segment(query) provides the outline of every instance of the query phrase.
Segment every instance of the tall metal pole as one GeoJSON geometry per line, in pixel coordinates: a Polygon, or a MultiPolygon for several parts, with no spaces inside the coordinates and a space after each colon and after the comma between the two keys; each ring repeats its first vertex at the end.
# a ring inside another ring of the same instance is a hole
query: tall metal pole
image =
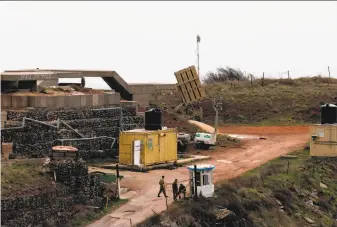
{"type": "Polygon", "coordinates": [[[328,65],[328,69],[329,77],[330,79],[330,67],[328,65]]]}
{"type": "Polygon", "coordinates": [[[199,53],[199,49],[200,37],[201,36],[197,35],[197,61],[198,67],[197,65],[198,71],[198,76],[200,76],[200,64],[199,57],[200,59],[199,53]]]}
{"type": "Polygon", "coordinates": [[[197,175],[196,177],[197,170],[197,167],[198,166],[194,165],[194,183],[193,181],[194,185],[194,196],[196,199],[198,195],[197,192],[197,177],[196,179],[197,175]]]}

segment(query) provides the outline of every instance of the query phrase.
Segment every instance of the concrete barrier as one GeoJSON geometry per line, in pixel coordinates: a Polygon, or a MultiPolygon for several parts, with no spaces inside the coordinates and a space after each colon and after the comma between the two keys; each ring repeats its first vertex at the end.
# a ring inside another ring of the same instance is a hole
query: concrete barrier
{"type": "Polygon", "coordinates": [[[4,108],[10,108],[12,105],[12,101],[11,96],[5,95],[1,95],[1,107],[4,108]]]}
{"type": "Polygon", "coordinates": [[[111,94],[104,94],[103,97],[104,101],[103,99],[105,105],[113,104],[110,102],[112,102],[112,98],[111,94]]]}
{"type": "Polygon", "coordinates": [[[119,104],[121,100],[121,97],[119,93],[114,93],[116,94],[112,94],[113,98],[113,103],[111,104],[119,104]]]}
{"type": "Polygon", "coordinates": [[[69,107],[73,108],[77,108],[81,107],[81,96],[77,95],[75,96],[66,96],[65,99],[65,104],[64,106],[69,108],[69,107]]]}
{"type": "Polygon", "coordinates": [[[86,101],[86,106],[91,107],[93,106],[93,95],[87,95],[86,99],[85,97],[86,101]]]}
{"type": "Polygon", "coordinates": [[[99,101],[98,98],[99,98],[98,94],[94,94],[93,97],[92,107],[93,106],[98,106],[99,101]]]}
{"type": "Polygon", "coordinates": [[[47,97],[45,96],[33,96],[29,97],[29,104],[33,106],[29,106],[31,107],[42,108],[47,107],[47,97]]]}
{"type": "Polygon", "coordinates": [[[26,96],[11,96],[11,100],[12,104],[11,103],[12,108],[24,108],[28,107],[28,97],[26,96]]]}
{"type": "Polygon", "coordinates": [[[47,108],[55,108],[57,105],[57,100],[58,102],[57,98],[59,97],[55,96],[49,96],[51,97],[47,97],[46,100],[46,104],[47,108]]]}
{"type": "Polygon", "coordinates": [[[119,104],[120,102],[120,93],[115,93],[113,94],[102,94],[86,95],[64,96],[15,96],[1,95],[1,108],[24,108],[28,107],[41,108],[60,108],[64,107],[69,108],[77,108],[84,107],[108,105],[119,104]]]}
{"type": "Polygon", "coordinates": [[[105,94],[99,94],[98,97],[98,106],[102,106],[106,104],[105,101],[104,97],[105,99],[105,94]]]}
{"type": "Polygon", "coordinates": [[[56,100],[56,106],[54,107],[59,108],[60,108],[64,107],[65,103],[65,100],[67,96],[57,96],[56,98],[57,102],[56,100]]]}
{"type": "Polygon", "coordinates": [[[87,99],[89,95],[81,95],[80,98],[81,101],[80,102],[81,107],[86,107],[87,105],[87,99]]]}
{"type": "Polygon", "coordinates": [[[71,97],[72,101],[72,106],[75,108],[80,108],[81,106],[81,96],[77,96],[79,95],[75,96],[71,96],[72,98],[71,97]]]}

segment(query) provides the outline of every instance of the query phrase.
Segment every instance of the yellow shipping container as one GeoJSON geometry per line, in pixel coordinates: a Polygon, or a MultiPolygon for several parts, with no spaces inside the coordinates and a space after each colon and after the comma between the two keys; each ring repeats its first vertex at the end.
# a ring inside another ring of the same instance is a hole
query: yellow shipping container
{"type": "Polygon", "coordinates": [[[320,124],[318,125],[312,125],[310,129],[311,134],[310,147],[310,155],[313,156],[323,156],[336,157],[337,155],[337,124],[320,124]]]}
{"type": "Polygon", "coordinates": [[[157,130],[153,130],[137,129],[126,131],[120,132],[119,143],[119,163],[126,165],[141,165],[145,166],[167,162],[176,161],[177,159],[177,132],[175,128],[173,129],[157,130]],[[140,144],[136,143],[140,142],[140,144]]]}

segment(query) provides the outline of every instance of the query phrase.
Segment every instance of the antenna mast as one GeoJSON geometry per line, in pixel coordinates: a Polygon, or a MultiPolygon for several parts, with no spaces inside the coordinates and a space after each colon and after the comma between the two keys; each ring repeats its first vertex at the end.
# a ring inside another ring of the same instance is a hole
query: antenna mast
{"type": "Polygon", "coordinates": [[[199,78],[200,76],[200,69],[199,54],[199,49],[200,37],[201,36],[197,35],[197,62],[198,66],[197,64],[198,74],[199,78]]]}

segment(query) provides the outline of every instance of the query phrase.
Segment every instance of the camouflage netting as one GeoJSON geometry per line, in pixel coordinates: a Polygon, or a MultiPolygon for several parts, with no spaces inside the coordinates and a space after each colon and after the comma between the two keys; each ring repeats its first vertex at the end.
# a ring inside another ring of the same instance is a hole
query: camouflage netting
{"type": "MultiPolygon", "coordinates": [[[[88,168],[85,162],[81,159],[78,161],[71,160],[53,161],[48,165],[52,173],[55,171],[56,179],[56,184],[50,186],[48,190],[38,192],[38,194],[26,195],[13,198],[2,198],[1,203],[1,226],[9,227],[20,226],[64,226],[78,211],[75,205],[88,205],[103,208],[103,199],[104,187],[100,180],[100,176],[95,174],[89,175],[88,172],[88,168]]],[[[116,198],[117,193],[115,193],[113,198],[116,198]]],[[[116,186],[114,190],[118,190],[116,186]]]]}
{"type": "Polygon", "coordinates": [[[4,142],[13,142],[13,153],[10,157],[15,158],[16,156],[35,157],[47,157],[51,152],[52,146],[59,145],[63,143],[58,139],[67,139],[80,138],[79,135],[62,124],[57,128],[44,125],[27,120],[24,128],[9,129],[8,127],[14,127],[21,126],[17,121],[21,121],[25,117],[30,118],[57,126],[56,120],[59,118],[69,125],[86,138],[106,136],[118,139],[112,148],[112,139],[100,138],[93,140],[64,141],[63,145],[70,145],[76,147],[80,150],[80,154],[84,159],[93,158],[116,157],[118,150],[118,140],[120,128],[127,130],[144,127],[144,120],[143,116],[136,116],[136,106],[125,106],[122,110],[122,128],[120,125],[120,109],[111,109],[103,110],[99,108],[111,108],[111,106],[107,106],[94,109],[89,108],[69,109],[39,109],[23,111],[13,110],[8,111],[7,117],[10,122],[5,129],[1,129],[1,140],[4,142]]]}

